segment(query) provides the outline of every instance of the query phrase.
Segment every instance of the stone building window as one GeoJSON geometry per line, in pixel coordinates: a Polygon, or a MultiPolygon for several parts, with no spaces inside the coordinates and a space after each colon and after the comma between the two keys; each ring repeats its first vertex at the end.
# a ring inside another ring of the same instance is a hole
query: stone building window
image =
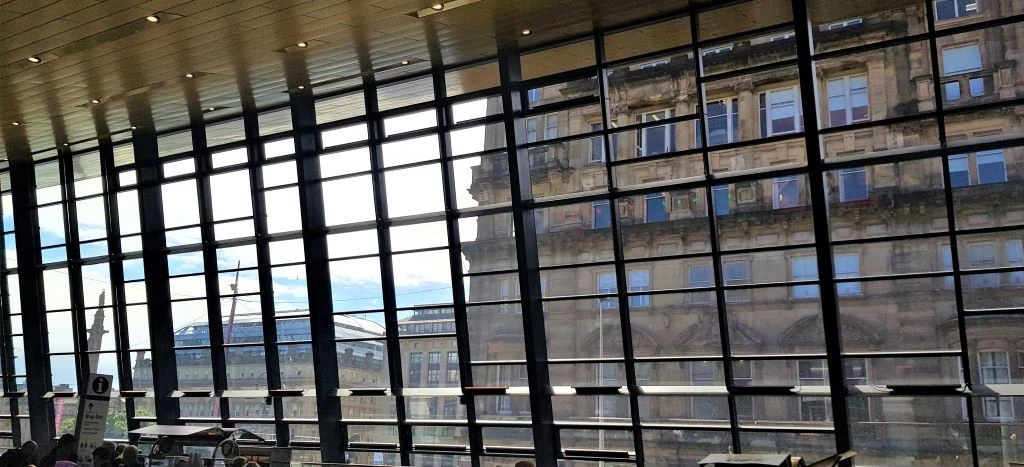
{"type": "MultiPolygon", "coordinates": [[[[676,151],[674,124],[667,124],[648,127],[639,130],[638,135],[638,156],[642,157],[658,155],[676,151]]],[[[644,113],[637,116],[638,123],[649,123],[667,120],[674,117],[674,111],[670,108],[656,111],[644,113]]]]}
{"type": "Polygon", "coordinates": [[[831,79],[827,81],[829,121],[830,126],[838,126],[856,122],[869,120],[867,84],[867,74],[858,75],[831,79]]]}
{"type": "MultiPolygon", "coordinates": [[[[636,270],[630,271],[628,277],[629,281],[628,288],[629,292],[641,292],[650,290],[650,272],[646,269],[642,270],[636,270]]],[[[636,295],[629,297],[629,302],[631,308],[650,307],[650,295],[636,295]]]]}
{"type": "Polygon", "coordinates": [[[937,20],[948,20],[976,14],[979,12],[977,0],[935,0],[935,14],[937,20]]]}
{"type": "Polygon", "coordinates": [[[773,90],[760,94],[761,137],[766,137],[797,132],[802,130],[802,124],[800,110],[800,96],[796,86],[773,90]]]}
{"type": "Polygon", "coordinates": [[[866,169],[862,167],[858,168],[842,169],[839,172],[840,184],[839,182],[840,200],[842,202],[866,200],[869,196],[869,191],[867,183],[866,169]]]}
{"type": "MultiPolygon", "coordinates": [[[[793,281],[799,281],[816,280],[818,279],[816,258],[812,256],[805,256],[791,258],[791,275],[793,281]]],[[[818,285],[808,284],[806,285],[796,285],[792,287],[791,291],[793,299],[802,299],[817,298],[819,294],[818,285]]]]}
{"type": "MultiPolygon", "coordinates": [[[[1011,384],[1008,355],[1005,351],[984,351],[979,353],[979,368],[980,380],[982,384],[1011,384]]],[[[983,402],[984,419],[992,421],[1012,420],[1014,415],[1013,399],[1006,397],[984,397],[983,402]]]]}
{"type": "MultiPolygon", "coordinates": [[[[712,146],[731,143],[739,141],[739,123],[738,100],[734,97],[713,101],[706,102],[706,123],[708,130],[708,136],[707,145],[712,146]]],[[[700,128],[698,125],[698,141],[699,139],[700,128]]]]}

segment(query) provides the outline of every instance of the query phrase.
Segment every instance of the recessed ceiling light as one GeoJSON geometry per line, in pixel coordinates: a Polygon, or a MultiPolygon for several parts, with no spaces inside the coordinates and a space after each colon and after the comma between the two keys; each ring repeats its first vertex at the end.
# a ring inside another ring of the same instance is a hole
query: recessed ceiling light
{"type": "Polygon", "coordinates": [[[187,78],[193,78],[195,75],[192,73],[186,73],[184,76],[187,78]]]}
{"type": "Polygon", "coordinates": [[[205,109],[209,112],[215,111],[216,109],[215,107],[212,107],[205,109]]]}
{"type": "Polygon", "coordinates": [[[14,126],[20,126],[21,124],[20,122],[16,121],[10,123],[14,126]]]}
{"type": "Polygon", "coordinates": [[[308,47],[309,44],[306,42],[300,42],[295,45],[300,48],[304,48],[308,47]]]}
{"type": "Polygon", "coordinates": [[[39,57],[37,56],[30,56],[32,57],[28,57],[27,60],[32,63],[39,63],[43,60],[39,57]]]}
{"type": "Polygon", "coordinates": [[[99,104],[102,102],[98,99],[92,99],[90,102],[93,104],[99,104]]]}
{"type": "Polygon", "coordinates": [[[134,131],[138,129],[137,128],[136,126],[132,126],[131,125],[130,130],[134,131]]]}
{"type": "Polygon", "coordinates": [[[431,8],[434,10],[439,11],[444,9],[444,4],[440,3],[436,3],[431,6],[431,8]]]}
{"type": "Polygon", "coordinates": [[[69,143],[66,142],[61,145],[66,147],[69,146],[69,143]]]}
{"type": "Polygon", "coordinates": [[[158,16],[154,15],[150,15],[145,17],[146,21],[150,22],[151,23],[157,23],[161,20],[158,16]]]}
{"type": "Polygon", "coordinates": [[[521,34],[525,36],[530,35],[532,31],[529,29],[523,29],[521,32],[521,34]]]}
{"type": "Polygon", "coordinates": [[[296,87],[298,88],[297,89],[301,90],[305,89],[305,86],[304,85],[300,85],[296,87]]]}
{"type": "Polygon", "coordinates": [[[407,60],[405,60],[401,62],[401,65],[408,65],[411,63],[407,60]]]}

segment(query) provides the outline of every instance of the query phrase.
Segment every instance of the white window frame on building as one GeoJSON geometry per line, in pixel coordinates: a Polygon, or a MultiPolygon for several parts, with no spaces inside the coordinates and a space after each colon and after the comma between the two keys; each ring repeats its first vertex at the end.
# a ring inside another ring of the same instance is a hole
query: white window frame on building
{"type": "MultiPolygon", "coordinates": [[[[616,277],[614,272],[600,272],[597,276],[597,293],[604,295],[617,293],[616,277]]],[[[614,296],[599,298],[599,307],[604,310],[614,309],[618,309],[618,298],[614,296]]]]}
{"type": "Polygon", "coordinates": [[[542,100],[542,88],[532,88],[527,91],[528,102],[532,103],[542,100]]]}
{"type": "MultiPolygon", "coordinates": [[[[835,278],[840,279],[853,278],[860,277],[860,255],[857,253],[834,253],[834,260],[835,278]]],[[[858,296],[862,294],[861,282],[841,282],[836,284],[836,291],[839,296],[858,296]]]]}
{"type": "Polygon", "coordinates": [[[979,13],[978,0],[934,0],[936,20],[941,21],[950,20],[963,17],[972,16],[979,13]],[[952,10],[947,10],[953,12],[951,16],[942,16],[941,13],[946,10],[941,5],[944,4],[950,4],[953,6],[952,10]]]}
{"type": "Polygon", "coordinates": [[[602,229],[611,227],[611,218],[612,214],[610,201],[606,200],[601,200],[592,202],[592,225],[593,229],[602,229]],[[607,225],[599,225],[598,208],[602,207],[602,206],[608,209],[607,218],[607,225]]]}
{"type": "Polygon", "coordinates": [[[861,17],[857,17],[841,21],[834,22],[829,24],[824,28],[827,30],[833,30],[851,26],[858,25],[863,23],[863,19],[861,17]]]}
{"type": "Polygon", "coordinates": [[[982,70],[982,60],[980,46],[977,42],[971,42],[962,44],[946,46],[942,48],[941,52],[942,60],[942,71],[944,77],[955,76],[982,70]],[[964,63],[954,66],[959,60],[966,59],[964,63]]]}
{"type": "MultiPolygon", "coordinates": [[[[713,386],[716,382],[716,367],[714,362],[702,361],[692,361],[689,365],[689,376],[691,385],[696,386],[713,386]],[[697,370],[707,370],[705,371],[695,371],[697,370]]],[[[717,401],[721,398],[711,397],[691,397],[691,418],[698,420],[714,420],[718,418],[717,410],[718,406],[717,401]],[[710,413],[699,413],[710,409],[710,413]]]]}
{"type": "MultiPolygon", "coordinates": [[[[790,258],[791,279],[794,281],[817,280],[818,278],[817,261],[815,256],[796,256],[790,258]]],[[[819,297],[819,292],[818,285],[809,284],[803,285],[795,285],[791,287],[791,297],[794,299],[815,299],[819,297]]]]}
{"type": "MultiPolygon", "coordinates": [[[[712,265],[707,264],[688,265],[687,276],[689,288],[708,288],[714,286],[714,274],[712,265]],[[697,270],[701,276],[695,280],[694,274],[697,270]]],[[[712,303],[713,291],[697,291],[689,294],[689,300],[691,304],[708,304],[712,303]]]]}
{"type": "Polygon", "coordinates": [[[728,185],[720,185],[712,187],[713,205],[714,211],[716,216],[728,215],[732,213],[730,186],[728,185]],[[720,203],[721,199],[720,196],[724,194],[724,205],[720,203]]]}
{"type": "Polygon", "coordinates": [[[829,121],[829,127],[840,126],[870,120],[870,107],[868,95],[868,83],[866,74],[852,75],[829,79],[826,84],[829,121]],[[837,121],[836,113],[842,112],[843,117],[841,121],[837,121]],[[863,108],[863,115],[857,110],[863,108]]]}
{"type": "Polygon", "coordinates": [[[558,122],[559,118],[557,113],[548,113],[550,114],[538,115],[526,118],[526,133],[527,143],[532,143],[557,138],[559,133],[558,128],[558,122]],[[543,126],[540,125],[543,121],[543,126]]]}
{"type": "MultiPolygon", "coordinates": [[[[753,380],[755,361],[751,360],[734,360],[732,363],[734,385],[738,387],[749,387],[753,380]]],[[[739,420],[754,420],[754,398],[749,396],[738,396],[736,399],[736,406],[737,416],[739,420]]]]}
{"type": "MultiPolygon", "coordinates": [[[[826,365],[823,360],[797,360],[797,378],[800,386],[828,386],[828,370],[826,365]],[[805,376],[805,368],[807,371],[807,376],[805,376]]],[[[831,407],[828,397],[800,397],[799,402],[800,420],[804,421],[821,422],[832,420],[831,407]],[[821,411],[820,417],[813,411],[821,411]]]]}
{"type": "MultiPolygon", "coordinates": [[[[1008,352],[1000,350],[993,351],[978,351],[978,368],[981,384],[1012,384],[1008,352]]],[[[984,397],[982,401],[984,418],[989,421],[1010,421],[1014,419],[1014,413],[1013,398],[1007,397],[984,397]]]]}
{"type": "MultiPolygon", "coordinates": [[[[1020,239],[1012,239],[1006,241],[1004,245],[1006,251],[1007,267],[1024,267],[1024,240],[1020,239]]],[[[1013,271],[1009,273],[1009,285],[1020,287],[1024,287],[1024,269],[1017,271],[1013,271]]]]}
{"type": "Polygon", "coordinates": [[[663,222],[668,220],[668,210],[667,199],[664,192],[656,192],[654,193],[649,193],[645,195],[644,206],[644,223],[663,222]],[[661,199],[661,219],[652,220],[650,215],[651,213],[651,202],[661,199]]]}
{"type": "Polygon", "coordinates": [[[839,177],[839,194],[840,202],[862,201],[870,198],[870,188],[868,185],[867,171],[865,167],[840,169],[838,173],[839,177]],[[860,182],[860,186],[863,186],[863,193],[851,193],[851,189],[847,186],[847,180],[853,179],[860,182]]]}
{"type": "MultiPolygon", "coordinates": [[[[998,266],[998,247],[996,243],[992,241],[987,241],[983,242],[967,243],[967,251],[968,265],[970,269],[984,269],[993,268],[998,266]]],[[[972,288],[985,288],[998,287],[999,283],[999,273],[992,273],[990,274],[972,274],[968,275],[968,282],[972,288]]]]}
{"type": "MultiPolygon", "coordinates": [[[[676,150],[675,123],[664,124],[646,127],[637,130],[637,157],[643,157],[654,156],[673,152],[676,150]],[[658,133],[662,133],[663,143],[662,147],[652,151],[651,145],[648,141],[653,135],[658,133]]],[[[649,123],[671,119],[676,115],[674,109],[668,108],[653,111],[640,113],[636,117],[638,124],[645,123],[649,123]]]]}
{"type": "MultiPolygon", "coordinates": [[[[732,143],[739,141],[739,123],[738,100],[735,96],[721,99],[709,101],[705,103],[705,112],[704,125],[707,129],[707,146],[713,146],[732,143]],[[713,130],[716,126],[711,123],[720,119],[724,119],[725,123],[725,136],[724,140],[715,140],[713,130]]],[[[700,131],[703,131],[700,125],[698,125],[697,137],[700,142],[700,131]]]]}
{"type": "Polygon", "coordinates": [[[800,133],[803,129],[801,107],[801,99],[799,87],[794,85],[770,90],[760,93],[761,137],[769,137],[779,135],[800,133]],[[782,130],[774,128],[774,116],[777,112],[786,113],[783,109],[791,109],[792,114],[783,116],[777,120],[793,118],[793,130],[782,130]],[[774,101],[776,96],[787,92],[792,97],[788,100],[774,101]]]}
{"type": "MultiPolygon", "coordinates": [[[[746,285],[751,283],[750,264],[748,261],[731,261],[723,264],[723,275],[726,286],[737,285],[746,285]],[[741,269],[744,273],[743,277],[733,273],[740,271],[741,269]]],[[[734,303],[750,301],[750,289],[743,290],[726,290],[725,293],[726,302],[734,303]]]]}
{"type": "Polygon", "coordinates": [[[772,201],[774,209],[784,209],[802,206],[801,197],[802,188],[800,185],[800,178],[794,174],[793,176],[777,177],[772,180],[772,186],[773,192],[772,201]],[[797,191],[795,201],[786,198],[783,185],[787,185],[791,183],[795,185],[797,191]]]}
{"type": "Polygon", "coordinates": [[[701,56],[704,57],[717,54],[729,52],[733,50],[733,44],[727,44],[720,46],[705,48],[701,50],[701,56]]]}
{"type": "MultiPolygon", "coordinates": [[[[628,292],[642,292],[649,291],[651,282],[650,273],[649,269],[637,269],[628,271],[628,292]]],[[[650,306],[650,295],[631,295],[629,299],[630,308],[644,308],[650,306]]]]}
{"type": "Polygon", "coordinates": [[[1001,183],[1007,181],[1007,162],[1002,150],[993,150],[989,151],[980,151],[976,153],[949,155],[949,173],[950,183],[953,188],[990,183],[1001,183]],[[998,165],[999,169],[994,177],[989,174],[982,174],[982,168],[987,165],[998,165]],[[967,184],[964,183],[964,175],[965,171],[967,175],[967,184]]]}
{"type": "MultiPolygon", "coordinates": [[[[606,152],[604,146],[604,139],[602,135],[598,134],[590,137],[590,148],[589,163],[603,163],[605,160],[605,156],[606,152]]],[[[589,124],[590,132],[597,132],[603,130],[603,124],[599,122],[594,122],[589,124]]]]}
{"type": "Polygon", "coordinates": [[[943,277],[944,287],[946,289],[953,289],[955,278],[952,276],[953,272],[953,266],[952,253],[950,245],[946,244],[940,247],[939,256],[940,263],[943,271],[951,274],[943,277]]]}

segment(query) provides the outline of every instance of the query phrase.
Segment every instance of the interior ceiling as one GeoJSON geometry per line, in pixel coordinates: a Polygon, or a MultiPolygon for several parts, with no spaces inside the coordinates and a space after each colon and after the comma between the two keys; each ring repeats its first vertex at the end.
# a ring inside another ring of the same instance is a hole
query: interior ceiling
{"type": "Polygon", "coordinates": [[[215,118],[240,113],[243,104],[258,108],[286,102],[288,87],[349,77],[353,80],[333,84],[333,89],[358,86],[361,73],[376,72],[383,78],[419,73],[434,65],[460,64],[495,56],[499,45],[527,48],[592,31],[680,11],[688,5],[683,1],[645,0],[481,0],[417,19],[415,12],[432,6],[431,0],[151,0],[0,0],[0,129],[4,138],[0,159],[16,157],[129,129],[131,125],[152,126],[159,130],[183,126],[201,109],[215,107],[204,118],[215,118]],[[149,23],[144,17],[156,14],[162,21],[149,23]],[[519,33],[525,27],[534,32],[527,37],[519,33]],[[29,63],[31,56],[41,57],[42,63],[29,63]],[[298,42],[309,42],[308,48],[295,47],[298,42]]]}

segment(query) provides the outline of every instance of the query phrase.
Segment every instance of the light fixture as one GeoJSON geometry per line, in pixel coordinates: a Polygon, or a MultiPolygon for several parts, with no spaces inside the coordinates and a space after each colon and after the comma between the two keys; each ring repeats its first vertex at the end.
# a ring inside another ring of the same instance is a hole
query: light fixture
{"type": "Polygon", "coordinates": [[[131,125],[130,130],[133,131],[137,130],[137,127],[136,126],[132,126],[131,125]]]}
{"type": "Polygon", "coordinates": [[[186,73],[184,76],[184,77],[189,78],[194,78],[195,75],[192,73],[186,73]]]}
{"type": "Polygon", "coordinates": [[[299,85],[298,84],[297,89],[302,90],[306,89],[304,85],[299,85]]]}
{"type": "Polygon", "coordinates": [[[28,61],[32,63],[39,63],[43,60],[40,57],[36,56],[31,56],[27,58],[28,61]]]}
{"type": "Polygon", "coordinates": [[[20,126],[21,124],[21,123],[17,121],[14,121],[10,123],[14,126],[20,126]]]}
{"type": "Polygon", "coordinates": [[[90,102],[93,104],[99,104],[102,102],[98,99],[92,99],[90,102]]]}
{"type": "Polygon", "coordinates": [[[69,143],[66,142],[61,145],[65,147],[69,146],[69,143]]]}
{"type": "Polygon", "coordinates": [[[300,48],[304,48],[308,47],[309,44],[306,42],[300,42],[295,45],[300,48]]]}
{"type": "Polygon", "coordinates": [[[206,109],[208,111],[206,112],[211,112],[216,110],[216,108],[214,107],[210,107],[206,109]]]}
{"type": "Polygon", "coordinates": [[[444,9],[444,7],[445,7],[443,3],[436,3],[432,5],[431,8],[432,9],[436,11],[440,11],[444,9]]]}
{"type": "Polygon", "coordinates": [[[154,15],[150,15],[145,17],[145,20],[151,23],[157,23],[161,20],[158,16],[154,15]]]}
{"type": "Polygon", "coordinates": [[[532,31],[529,29],[524,29],[520,32],[523,36],[527,36],[531,34],[532,31]]]}
{"type": "Polygon", "coordinates": [[[401,65],[409,65],[411,61],[405,60],[401,62],[401,65]]]}

